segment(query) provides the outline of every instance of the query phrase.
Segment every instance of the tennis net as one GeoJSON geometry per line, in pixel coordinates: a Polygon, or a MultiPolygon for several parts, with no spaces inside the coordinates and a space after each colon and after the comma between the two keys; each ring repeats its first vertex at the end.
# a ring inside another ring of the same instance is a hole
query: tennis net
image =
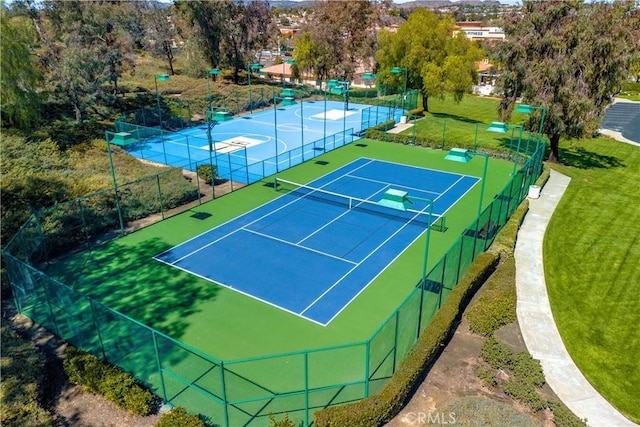
{"type": "Polygon", "coordinates": [[[363,199],[334,192],[323,189],[302,184],[276,177],[274,184],[276,191],[299,197],[330,204],[363,213],[370,214],[385,218],[391,220],[407,223],[411,222],[420,224],[425,227],[430,223],[433,230],[440,231],[446,231],[444,215],[430,215],[427,211],[423,210],[411,209],[401,210],[379,205],[376,201],[363,199]]]}

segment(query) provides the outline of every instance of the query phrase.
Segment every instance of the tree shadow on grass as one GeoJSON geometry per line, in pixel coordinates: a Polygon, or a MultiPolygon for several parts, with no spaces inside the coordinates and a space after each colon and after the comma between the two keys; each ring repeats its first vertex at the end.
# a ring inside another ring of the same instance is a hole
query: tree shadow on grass
{"type": "Polygon", "coordinates": [[[437,118],[448,119],[452,119],[457,121],[469,123],[474,124],[486,124],[486,123],[473,119],[471,119],[468,117],[461,116],[453,114],[443,113],[438,113],[430,112],[431,116],[437,118]]]}
{"type": "Polygon", "coordinates": [[[618,157],[606,155],[591,151],[581,146],[578,147],[559,148],[559,157],[562,164],[579,169],[605,169],[617,167],[627,167],[618,157]]]}
{"type": "MultiPolygon", "coordinates": [[[[167,243],[156,237],[139,242],[117,240],[95,250],[78,255],[57,268],[57,278],[95,301],[89,306],[83,297],[72,290],[73,296],[67,310],[74,312],[84,311],[83,315],[71,321],[85,337],[76,344],[130,373],[146,384],[157,394],[163,397],[157,362],[190,383],[205,376],[211,384],[210,376],[217,375],[219,366],[217,362],[208,360],[190,350],[189,345],[179,344],[188,328],[194,326],[194,316],[198,314],[200,304],[214,299],[219,290],[217,286],[185,272],[154,260],[154,256],[168,249],[167,243]],[[147,327],[151,327],[163,334],[152,334],[147,327]]],[[[180,386],[181,393],[193,392],[180,386]]],[[[206,326],[201,321],[196,327],[201,329],[206,326]]]]}
{"type": "Polygon", "coordinates": [[[143,241],[136,245],[126,244],[121,240],[116,240],[81,258],[74,258],[65,270],[72,272],[75,277],[74,288],[94,299],[142,323],[177,339],[181,337],[188,325],[187,319],[196,312],[195,304],[215,298],[218,288],[210,283],[204,282],[192,275],[156,261],[152,258],[168,248],[158,237],[143,241]],[[75,265],[77,260],[83,265],[75,265]]]}
{"type": "Polygon", "coordinates": [[[218,288],[212,284],[199,279],[192,275],[156,261],[152,257],[167,249],[167,245],[156,237],[136,244],[126,244],[121,240],[117,240],[95,250],[73,258],[66,264],[59,277],[63,282],[71,285],[75,289],[106,306],[164,333],[175,339],[180,339],[189,325],[188,319],[197,312],[196,304],[215,298],[218,288]]]}

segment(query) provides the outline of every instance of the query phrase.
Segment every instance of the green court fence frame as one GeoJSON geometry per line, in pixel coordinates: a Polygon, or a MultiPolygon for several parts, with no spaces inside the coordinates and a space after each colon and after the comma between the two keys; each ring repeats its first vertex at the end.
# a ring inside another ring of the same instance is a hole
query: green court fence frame
{"type": "Polygon", "coordinates": [[[78,348],[90,352],[130,373],[169,404],[184,406],[192,413],[197,413],[222,426],[266,425],[269,414],[288,414],[291,419],[301,419],[306,427],[312,423],[314,412],[325,407],[359,400],[379,392],[397,370],[402,360],[476,257],[488,248],[541,173],[546,144],[539,142],[519,154],[524,163],[503,189],[469,226],[444,255],[369,339],[344,345],[237,360],[222,360],[204,353],[131,318],[71,288],[42,271],[53,257],[70,249],[89,249],[98,244],[95,238],[106,231],[120,230],[119,217],[127,220],[160,211],[163,219],[175,206],[201,202],[199,192],[191,186],[176,188],[165,184],[167,174],[182,174],[177,168],[143,180],[118,185],[114,195],[113,188],[44,210],[33,213],[2,251],[17,310],[78,348]],[[148,189],[150,183],[155,183],[156,191],[143,193],[149,198],[142,201],[141,188],[148,189]],[[349,362],[344,366],[335,365],[337,360],[349,362]],[[281,378],[287,378],[287,387],[282,386],[281,378]],[[52,225],[64,223],[63,229],[52,225]]]}

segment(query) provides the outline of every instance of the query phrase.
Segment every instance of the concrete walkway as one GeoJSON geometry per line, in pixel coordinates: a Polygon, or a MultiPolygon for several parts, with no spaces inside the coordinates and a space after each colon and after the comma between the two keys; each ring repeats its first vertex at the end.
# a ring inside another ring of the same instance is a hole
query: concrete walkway
{"type": "Polygon", "coordinates": [[[586,419],[589,426],[600,427],[637,426],[621,414],[595,390],[575,365],[564,345],[553,318],[548,298],[543,266],[543,240],[548,223],[557,205],[569,184],[570,178],[552,170],[550,178],[542,190],[540,198],[530,200],[529,210],[519,231],[515,251],[517,299],[517,317],[524,340],[528,350],[534,358],[540,360],[547,382],[562,402],[579,418],[586,419]]]}

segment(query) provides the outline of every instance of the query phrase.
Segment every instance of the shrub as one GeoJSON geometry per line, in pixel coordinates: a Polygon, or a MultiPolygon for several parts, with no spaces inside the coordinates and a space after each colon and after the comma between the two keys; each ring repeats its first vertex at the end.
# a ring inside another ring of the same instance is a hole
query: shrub
{"type": "Polygon", "coordinates": [[[157,426],[158,427],[205,427],[205,423],[197,415],[189,415],[184,407],[177,406],[173,408],[168,412],[162,415],[157,426]]]}
{"type": "Polygon", "coordinates": [[[504,369],[508,367],[510,363],[512,355],[512,351],[504,344],[500,343],[493,335],[486,339],[482,345],[481,350],[483,358],[493,369],[504,369]]]}
{"type": "Polygon", "coordinates": [[[197,173],[200,179],[209,184],[213,184],[218,177],[217,172],[217,167],[209,164],[205,164],[197,167],[197,173]]]}
{"type": "MultiPolygon", "coordinates": [[[[508,395],[532,409],[535,412],[547,407],[547,403],[541,398],[536,388],[544,385],[545,380],[540,363],[525,351],[514,354],[506,345],[501,343],[492,335],[485,340],[482,346],[482,354],[485,361],[494,369],[508,369],[512,374],[504,386],[504,392],[508,395]]],[[[482,380],[481,372],[479,370],[478,375],[482,380]]],[[[488,373],[482,373],[486,377],[488,373]]]]}
{"type": "Polygon", "coordinates": [[[524,351],[515,354],[511,359],[509,366],[510,369],[516,377],[536,387],[542,387],[545,383],[545,377],[540,362],[532,357],[528,352],[524,351]]]}
{"type": "Polygon", "coordinates": [[[429,425],[476,426],[506,426],[533,427],[540,426],[540,422],[530,415],[521,413],[518,409],[506,402],[499,401],[483,396],[473,397],[469,396],[457,399],[439,411],[441,415],[440,423],[428,423],[419,425],[429,425]],[[442,415],[444,415],[444,420],[449,421],[446,423],[442,422],[442,415]]]}
{"type": "Polygon", "coordinates": [[[556,427],[586,427],[587,425],[586,420],[579,419],[576,415],[571,412],[565,405],[558,401],[554,400],[547,403],[553,413],[553,420],[556,427]]]}
{"type": "Polygon", "coordinates": [[[152,393],[137,383],[135,379],[126,373],[88,353],[76,349],[68,346],[63,365],[70,382],[83,386],[89,392],[103,396],[120,407],[136,415],[148,415],[154,409],[154,397],[152,393]]]}
{"type": "Polygon", "coordinates": [[[288,414],[285,413],[283,418],[281,420],[277,420],[273,414],[274,413],[269,413],[268,417],[269,417],[270,422],[269,427],[295,427],[298,425],[294,421],[290,420],[288,414]]]}
{"type": "Polygon", "coordinates": [[[535,412],[544,409],[548,404],[541,398],[534,385],[527,381],[515,376],[507,381],[504,387],[505,393],[528,407],[535,412]]]}
{"type": "Polygon", "coordinates": [[[515,260],[512,256],[508,256],[505,261],[500,264],[495,272],[487,282],[486,288],[472,304],[465,314],[466,319],[468,320],[470,329],[475,333],[485,336],[489,336],[502,326],[512,323],[516,320],[515,260]]]}
{"type": "Polygon", "coordinates": [[[476,372],[477,376],[481,379],[484,385],[489,388],[494,388],[497,384],[497,379],[494,370],[484,367],[479,367],[476,372]]]}

